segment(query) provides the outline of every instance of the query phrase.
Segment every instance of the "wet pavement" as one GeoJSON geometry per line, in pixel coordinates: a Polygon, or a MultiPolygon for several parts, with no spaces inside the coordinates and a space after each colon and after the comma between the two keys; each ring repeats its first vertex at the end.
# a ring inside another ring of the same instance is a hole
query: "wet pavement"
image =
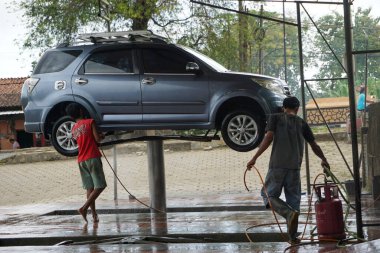
{"type": "MultiPolygon", "coordinates": [[[[175,198],[168,199],[168,212],[164,214],[160,213],[150,213],[148,209],[142,206],[134,200],[105,201],[98,205],[100,222],[94,224],[89,213],[89,224],[84,223],[81,217],[75,211],[79,203],[18,206],[14,208],[0,208],[0,252],[179,252],[283,252],[289,245],[280,231],[271,212],[263,208],[260,198],[252,194],[235,194],[237,195],[219,196],[175,198]]],[[[360,252],[367,247],[365,252],[379,252],[372,249],[380,249],[380,241],[372,241],[380,238],[380,227],[364,227],[365,237],[373,244],[362,245],[358,248],[345,247],[343,252],[360,252]]],[[[315,218],[312,212],[310,219],[310,223],[304,227],[307,217],[308,201],[303,197],[300,220],[299,232],[306,230],[303,243],[309,242],[312,238],[317,241],[317,237],[310,234],[315,226],[315,218]]],[[[364,198],[363,205],[364,223],[378,222],[380,216],[379,205],[370,198],[364,198]]],[[[311,245],[304,245],[291,248],[289,252],[327,252],[331,250],[342,249],[337,247],[335,243],[315,243],[311,245]]],[[[347,220],[348,231],[356,232],[355,212],[351,210],[347,220]]],[[[285,225],[281,224],[282,231],[286,231],[285,225]]],[[[148,204],[148,199],[140,199],[148,204]]],[[[285,221],[279,218],[280,223],[285,221]]],[[[347,235],[353,240],[353,236],[347,235]]]]}
{"type": "MultiPolygon", "coordinates": [[[[252,192],[246,192],[243,182],[243,174],[246,162],[251,158],[252,153],[238,153],[226,148],[181,152],[165,151],[165,164],[167,184],[167,214],[155,214],[135,200],[129,200],[128,195],[118,186],[119,201],[113,201],[113,180],[112,173],[103,159],[108,186],[97,202],[97,207],[100,220],[99,224],[93,224],[90,213],[87,226],[75,211],[84,203],[84,192],[81,187],[75,159],[25,164],[1,165],[0,170],[0,252],[180,252],[282,252],[290,246],[281,232],[271,212],[264,209],[259,194],[261,184],[258,176],[252,171],[247,176],[247,183],[252,192]]],[[[302,201],[299,232],[307,231],[303,237],[305,245],[290,248],[288,252],[327,252],[337,250],[337,252],[379,252],[380,226],[364,226],[365,239],[371,242],[338,248],[336,243],[319,243],[315,234],[315,213],[311,212],[311,217],[307,218],[309,203],[304,193],[302,201]],[[310,223],[305,226],[306,219],[310,223]],[[313,240],[313,244],[306,244],[313,240]]],[[[118,173],[127,188],[145,203],[150,204],[147,177],[147,161],[145,152],[118,155],[118,173]]],[[[336,176],[342,180],[350,177],[332,142],[320,142],[329,160],[336,176]]],[[[367,194],[363,199],[363,224],[377,223],[380,219],[380,208],[379,201],[374,202],[367,194]]],[[[354,233],[356,229],[355,211],[351,209],[346,224],[351,233],[347,236],[355,243],[354,233]]],[[[311,154],[311,180],[322,171],[317,158],[311,154]]],[[[259,171],[265,174],[270,152],[266,151],[258,162],[259,171]]],[[[350,146],[343,143],[341,147],[349,162],[351,153],[350,146]]],[[[303,171],[303,191],[305,191],[305,176],[303,171]]],[[[280,224],[282,231],[287,231],[284,223],[280,224]]],[[[112,154],[108,154],[109,158],[112,165],[112,154]]],[[[280,223],[285,221],[279,217],[280,223]]]]}

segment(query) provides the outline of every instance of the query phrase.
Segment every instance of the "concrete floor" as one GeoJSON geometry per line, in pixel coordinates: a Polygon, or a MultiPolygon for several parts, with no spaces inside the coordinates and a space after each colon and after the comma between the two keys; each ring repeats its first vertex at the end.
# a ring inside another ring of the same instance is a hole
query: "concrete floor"
{"type": "MultiPolygon", "coordinates": [[[[260,198],[253,195],[238,194],[225,196],[218,195],[205,197],[170,198],[167,202],[169,211],[165,214],[158,214],[150,213],[148,209],[143,207],[134,200],[105,201],[98,205],[100,220],[98,224],[92,222],[89,215],[89,224],[85,223],[75,210],[79,203],[18,206],[14,208],[0,208],[0,252],[178,252],[283,252],[289,245],[281,233],[270,211],[263,209],[260,198]],[[66,245],[52,246],[66,241],[71,242],[66,245]],[[254,227],[248,231],[249,241],[245,233],[248,227],[254,227]]],[[[359,246],[345,247],[343,252],[379,252],[380,242],[380,231],[380,227],[364,227],[365,237],[373,242],[359,246]]],[[[370,198],[365,198],[363,202],[364,214],[363,220],[365,224],[378,222],[380,215],[380,205],[376,203],[370,198]]],[[[314,244],[295,247],[289,252],[328,252],[332,250],[337,250],[336,243],[314,244]]],[[[308,203],[305,197],[302,202],[299,232],[303,232],[307,215],[308,203]]],[[[348,230],[356,232],[355,213],[351,212],[347,221],[348,230]]],[[[315,218],[313,213],[310,222],[306,227],[306,232],[304,238],[311,238],[310,232],[314,228],[315,218]]],[[[282,231],[286,231],[285,225],[281,224],[282,231]]],[[[303,240],[304,244],[311,240],[303,240]]],[[[148,198],[141,201],[149,202],[148,198]]]]}
{"type": "MultiPolygon", "coordinates": [[[[259,194],[261,184],[255,172],[248,174],[247,181],[251,192],[246,192],[243,183],[243,174],[246,164],[252,154],[235,152],[223,147],[216,150],[179,152],[165,151],[165,160],[167,187],[167,202],[168,212],[164,214],[151,214],[149,209],[129,198],[119,185],[119,201],[113,201],[113,178],[109,168],[104,168],[109,186],[96,203],[100,219],[99,224],[93,224],[90,214],[87,226],[75,211],[83,204],[84,193],[80,186],[80,181],[75,160],[56,161],[27,164],[4,165],[0,166],[0,252],[176,252],[282,252],[289,247],[271,212],[264,209],[259,194]],[[64,242],[68,245],[53,246],[64,242]]],[[[146,156],[143,152],[118,156],[119,175],[130,190],[144,202],[149,204],[148,193],[146,156]]],[[[328,252],[336,250],[340,252],[380,252],[380,228],[376,226],[364,227],[365,238],[371,242],[342,248],[336,248],[336,243],[310,244],[291,248],[288,252],[328,252]]],[[[335,174],[341,179],[347,178],[347,172],[332,142],[321,142],[335,174]]],[[[376,223],[380,220],[380,206],[379,201],[374,202],[369,195],[363,197],[363,224],[376,223]]],[[[299,228],[299,232],[306,231],[303,238],[317,240],[316,236],[311,235],[315,222],[315,217],[313,213],[305,229],[308,207],[307,195],[303,195],[299,228]]],[[[321,171],[318,159],[311,155],[311,169],[312,179],[321,171]]],[[[355,212],[351,210],[346,223],[349,231],[356,232],[355,212]]],[[[264,176],[270,152],[268,150],[257,164],[264,176]]],[[[343,145],[343,150],[349,161],[350,149],[349,145],[343,145]]],[[[286,231],[286,225],[280,224],[282,231],[286,231]]],[[[305,176],[303,175],[303,191],[305,191],[305,176]]],[[[279,217],[280,223],[285,221],[279,217]]]]}

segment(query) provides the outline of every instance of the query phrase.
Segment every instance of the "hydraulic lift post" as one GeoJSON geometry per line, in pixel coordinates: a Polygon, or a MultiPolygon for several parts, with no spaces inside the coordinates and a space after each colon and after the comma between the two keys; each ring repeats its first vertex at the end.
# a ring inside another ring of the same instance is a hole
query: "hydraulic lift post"
{"type": "MultiPolygon", "coordinates": [[[[163,146],[163,140],[167,140],[171,139],[192,141],[209,142],[213,140],[220,140],[220,136],[216,133],[212,136],[208,136],[209,131],[208,130],[204,136],[183,136],[179,135],[157,136],[142,136],[133,138],[123,139],[124,138],[119,139],[109,140],[101,143],[100,146],[103,147],[113,145],[113,163],[115,175],[114,182],[114,198],[116,201],[118,197],[117,192],[117,186],[116,182],[117,178],[117,154],[116,145],[136,141],[147,141],[147,150],[149,182],[149,186],[151,202],[152,212],[166,212],[166,196],[165,173],[164,161],[163,146]]],[[[134,199],[135,197],[129,194],[129,199],[134,199]]]]}
{"type": "Polygon", "coordinates": [[[151,202],[152,211],[150,212],[154,212],[161,211],[166,212],[166,197],[165,174],[164,160],[163,147],[163,140],[150,140],[147,142],[148,164],[149,183],[149,187],[151,202]]]}

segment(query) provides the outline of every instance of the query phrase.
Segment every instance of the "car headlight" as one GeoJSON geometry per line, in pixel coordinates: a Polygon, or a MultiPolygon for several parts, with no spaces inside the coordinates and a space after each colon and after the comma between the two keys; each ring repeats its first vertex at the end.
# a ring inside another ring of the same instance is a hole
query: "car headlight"
{"type": "Polygon", "coordinates": [[[285,94],[284,89],[283,82],[282,84],[281,80],[272,79],[258,78],[254,77],[256,78],[251,78],[251,80],[268,89],[276,93],[285,94]]]}
{"type": "Polygon", "coordinates": [[[27,88],[28,94],[31,93],[34,88],[37,84],[39,80],[39,78],[29,78],[25,80],[24,84],[27,88]]]}

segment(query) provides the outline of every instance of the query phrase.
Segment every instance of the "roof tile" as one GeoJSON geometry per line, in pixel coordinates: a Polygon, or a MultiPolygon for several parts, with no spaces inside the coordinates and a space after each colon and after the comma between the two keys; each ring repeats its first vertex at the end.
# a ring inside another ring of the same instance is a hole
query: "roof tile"
{"type": "Polygon", "coordinates": [[[0,110],[3,111],[7,109],[8,108],[21,107],[21,103],[20,99],[22,86],[27,77],[21,77],[19,78],[0,78],[0,110]]]}

